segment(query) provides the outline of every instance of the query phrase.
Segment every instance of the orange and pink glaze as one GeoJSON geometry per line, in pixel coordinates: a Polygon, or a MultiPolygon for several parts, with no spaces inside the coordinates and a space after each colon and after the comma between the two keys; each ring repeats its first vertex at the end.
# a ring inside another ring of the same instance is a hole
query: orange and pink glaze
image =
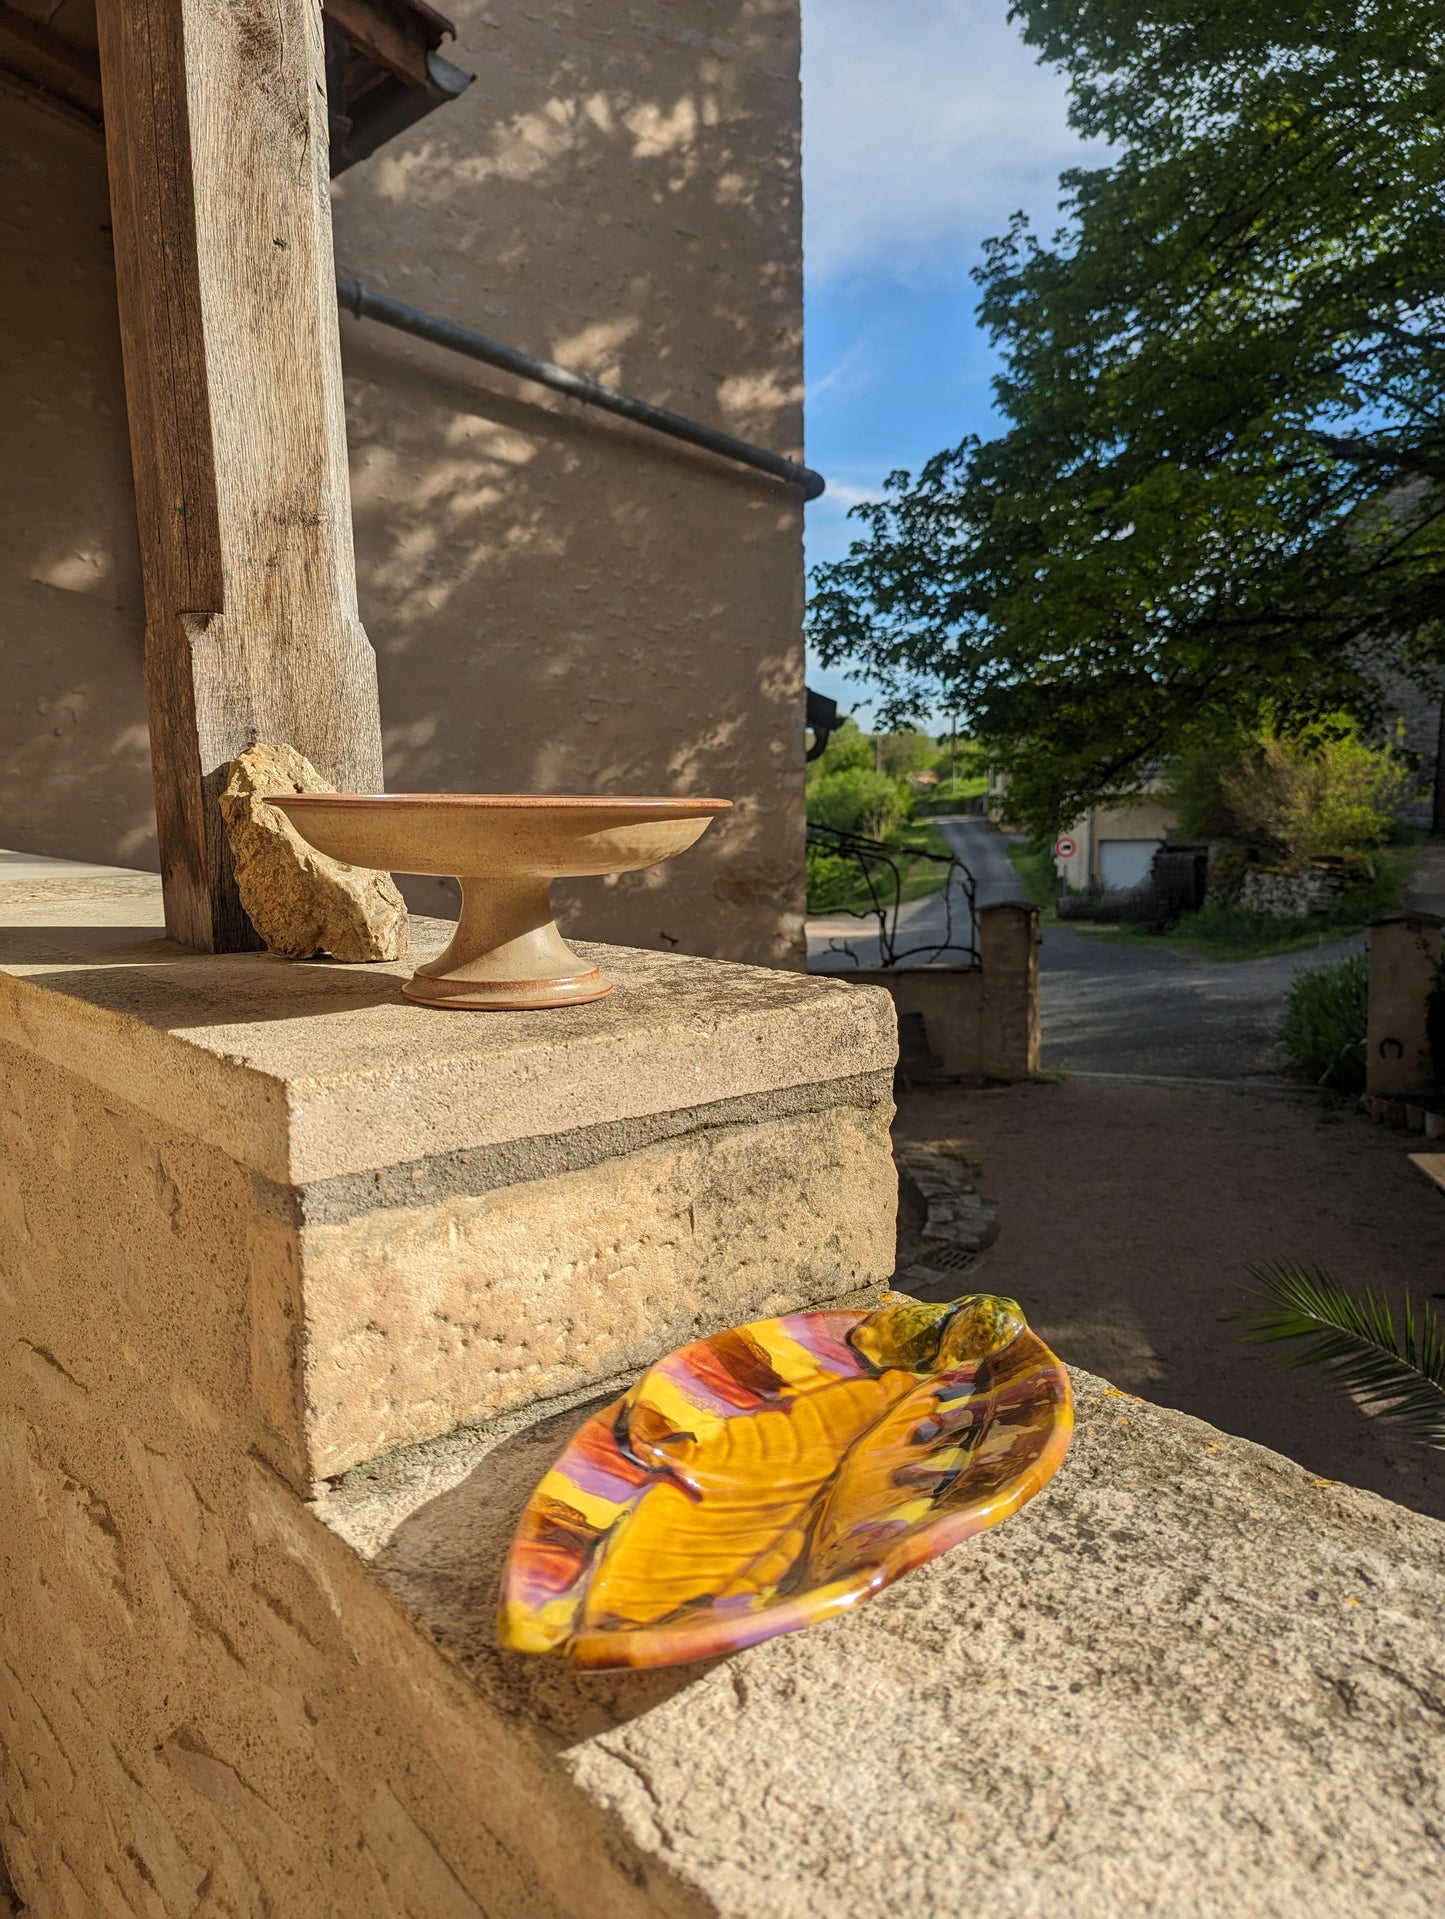
{"type": "Polygon", "coordinates": [[[504,1575],[497,1627],[502,1644],[522,1652],[559,1652],[579,1668],[660,1666],[722,1654],[829,1617],[880,1591],[894,1579],[1012,1514],[1047,1482],[1063,1461],[1072,1434],[1072,1397],[1065,1368],[1028,1328],[1014,1301],[983,1295],[935,1305],[891,1294],[877,1310],[807,1312],[745,1325],[678,1349],[652,1367],[626,1395],[585,1421],[524,1511],[504,1575]]]}

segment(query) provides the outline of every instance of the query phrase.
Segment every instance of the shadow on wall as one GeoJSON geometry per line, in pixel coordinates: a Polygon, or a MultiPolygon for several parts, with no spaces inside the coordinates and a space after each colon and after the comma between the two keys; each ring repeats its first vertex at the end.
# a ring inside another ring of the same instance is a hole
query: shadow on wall
{"type": "Polygon", "coordinates": [[[16,96],[5,96],[8,138],[0,146],[0,196],[6,212],[0,239],[0,410],[7,454],[0,468],[0,626],[5,681],[0,704],[0,845],[107,864],[154,867],[156,856],[148,742],[142,685],[143,608],[126,424],[104,148],[99,135],[16,96]]]}
{"type": "MultiPolygon", "coordinates": [[[[734,799],[737,808],[682,860],[652,873],[557,890],[575,930],[643,945],[785,964],[802,964],[802,502],[776,483],[346,316],[342,326],[362,614],[379,657],[388,783],[394,788],[705,793],[734,799]]],[[[640,0],[633,7],[490,17],[481,0],[452,0],[460,56],[479,76],[469,92],[337,182],[334,231],[342,269],[391,292],[785,453],[801,454],[801,268],[796,0],[640,0]]],[[[0,712],[0,844],[140,868],[156,864],[141,668],[143,624],[102,142],[23,104],[24,136],[0,157],[7,218],[1,278],[12,541],[0,588],[8,679],[0,712]]],[[[412,886],[413,905],[448,911],[444,882],[412,886]]]]}
{"type": "MultiPolygon", "coordinates": [[[[645,945],[787,964],[801,960],[802,824],[801,501],[780,485],[347,316],[342,327],[362,615],[379,656],[388,783],[393,789],[686,792],[733,797],[738,808],[683,860],[650,873],[557,889],[561,907],[579,931],[645,945]]],[[[719,0],[679,10],[659,2],[625,17],[488,21],[482,6],[455,6],[460,46],[479,78],[463,98],[336,183],[336,244],[342,269],[388,292],[784,452],[801,451],[795,8],[719,0]]],[[[454,888],[425,880],[407,885],[414,906],[454,912],[454,888]]]]}

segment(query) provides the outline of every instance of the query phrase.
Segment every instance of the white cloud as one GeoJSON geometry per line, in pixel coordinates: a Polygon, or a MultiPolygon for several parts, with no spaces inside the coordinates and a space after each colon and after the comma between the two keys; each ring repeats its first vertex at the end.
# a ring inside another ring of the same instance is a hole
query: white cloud
{"type": "Polygon", "coordinates": [[[813,284],[882,270],[906,280],[927,272],[942,253],[974,255],[982,239],[1002,231],[1015,208],[1026,209],[1046,233],[1053,229],[1059,172],[1091,156],[1068,123],[1065,83],[1052,68],[1042,68],[1007,17],[1008,0],[803,0],[804,151],[806,262],[813,284]]]}

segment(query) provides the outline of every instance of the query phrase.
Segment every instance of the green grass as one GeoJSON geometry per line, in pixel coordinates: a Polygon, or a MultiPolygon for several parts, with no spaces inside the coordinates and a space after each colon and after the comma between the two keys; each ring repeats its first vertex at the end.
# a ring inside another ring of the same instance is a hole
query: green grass
{"type": "Polygon", "coordinates": [[[1239,962],[1332,944],[1368,921],[1340,925],[1322,916],[1305,921],[1264,918],[1210,900],[1197,914],[1186,915],[1161,933],[1129,922],[1111,925],[1069,921],[1068,928],[1094,940],[1145,945],[1221,962],[1239,962]]]}
{"type": "Polygon", "coordinates": [[[1010,842],[1006,848],[1008,857],[1028,895],[1044,912],[1051,913],[1059,898],[1059,884],[1052,850],[1046,846],[1033,843],[1010,842]]]}
{"type": "MultiPolygon", "coordinates": [[[[917,820],[889,831],[888,843],[918,853],[925,852],[950,856],[952,851],[937,826],[927,820],[917,820]]],[[[900,904],[931,895],[943,889],[950,871],[948,867],[917,859],[904,869],[900,904]]],[[[861,878],[841,896],[830,892],[825,903],[808,900],[808,912],[817,915],[870,911],[873,903],[866,882],[861,878]]],[[[885,867],[880,872],[877,882],[879,899],[886,907],[892,904],[892,878],[885,867]]]]}

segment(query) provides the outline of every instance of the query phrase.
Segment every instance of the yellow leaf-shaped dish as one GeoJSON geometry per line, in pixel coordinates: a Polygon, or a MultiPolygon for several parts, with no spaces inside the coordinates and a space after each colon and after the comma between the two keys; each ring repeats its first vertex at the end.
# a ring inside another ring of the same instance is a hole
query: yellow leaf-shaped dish
{"type": "Polygon", "coordinates": [[[528,1503],[505,1569],[497,1629],[503,1645],[522,1651],[559,1652],[581,1667],[659,1666],[719,1654],[813,1623],[863,1600],[906,1572],[1012,1513],[1051,1478],[1066,1454],[1073,1426],[1067,1373],[1009,1300],[983,1295],[934,1306],[892,1294],[877,1311],[814,1312],[755,1322],[679,1349],[652,1367],[626,1395],[586,1421],[528,1503]]]}

